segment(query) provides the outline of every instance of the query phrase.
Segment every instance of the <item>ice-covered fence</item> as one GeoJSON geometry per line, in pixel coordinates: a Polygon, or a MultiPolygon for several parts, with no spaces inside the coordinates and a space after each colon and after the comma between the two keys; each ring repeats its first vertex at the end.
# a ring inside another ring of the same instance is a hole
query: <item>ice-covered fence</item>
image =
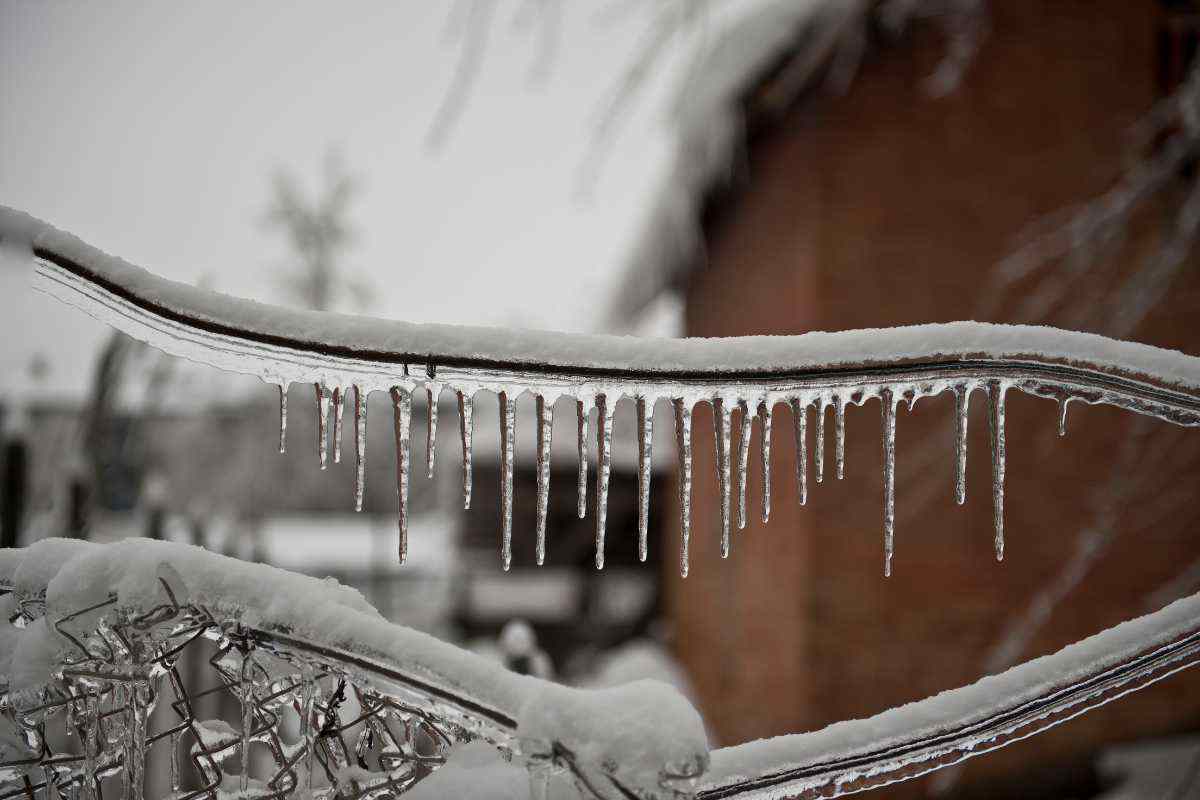
{"type": "Polygon", "coordinates": [[[185,545],[141,540],[105,545],[50,539],[0,557],[0,799],[142,797],[148,760],[168,764],[165,794],[175,800],[231,798],[391,798],[404,793],[441,768],[454,744],[471,739],[487,743],[530,774],[531,797],[547,784],[572,786],[584,798],[808,798],[837,796],[904,780],[1024,738],[1200,662],[1200,594],[992,678],[863,720],[838,723],[815,733],[780,737],[708,752],[699,716],[674,689],[650,680],[602,691],[575,690],[527,677],[422,634],[386,622],[352,589],[258,564],[249,564],[185,545]]]}
{"type": "Polygon", "coordinates": [[[650,681],[598,692],[577,691],[509,672],[497,664],[417,632],[387,623],[353,589],[183,545],[135,539],[107,546],[50,538],[25,549],[0,554],[0,799],[143,797],[148,758],[167,765],[169,796],[177,800],[205,798],[390,798],[404,793],[442,765],[452,745],[482,740],[529,771],[531,784],[551,779],[577,784],[585,798],[673,797],[666,781],[695,778],[707,765],[708,753],[700,717],[674,688],[650,681]]]}
{"type": "MultiPolygon", "coordinates": [[[[321,435],[317,450],[324,464],[331,434],[336,458],[340,447],[344,404],[352,403],[359,500],[364,472],[367,394],[387,390],[394,406],[401,560],[407,553],[407,494],[412,468],[412,395],[424,391],[431,401],[446,389],[457,394],[463,454],[463,502],[470,504],[474,397],[483,389],[499,395],[501,456],[501,559],[506,569],[511,559],[513,467],[517,396],[528,392],[537,398],[538,480],[537,554],[544,557],[553,407],[561,396],[573,398],[577,417],[579,515],[585,515],[590,411],[597,410],[595,504],[597,567],[603,567],[613,416],[619,398],[633,398],[639,416],[640,552],[645,558],[655,403],[662,398],[672,403],[680,474],[681,572],[687,575],[692,487],[692,410],[696,403],[711,403],[714,413],[724,556],[730,552],[732,525],[745,526],[751,434],[757,420],[760,465],[763,472],[762,517],[770,515],[770,451],[774,410],[781,404],[790,408],[801,503],[808,494],[809,408],[814,410],[813,460],[817,482],[824,478],[827,418],[833,416],[834,475],[844,475],[845,407],[878,398],[882,410],[884,567],[889,572],[893,553],[897,406],[946,391],[955,394],[957,431],[947,447],[956,463],[956,498],[965,502],[968,405],[978,390],[989,407],[995,551],[1004,556],[1005,395],[1014,389],[1056,401],[1061,433],[1070,402],[1106,403],[1189,427],[1200,424],[1200,359],[1171,351],[1051,328],[964,322],[893,329],[725,339],[654,340],[408,323],[280,308],[235,298],[166,280],[112,256],[21,212],[0,208],[0,240],[35,264],[38,287],[167,352],[232,371],[253,374],[280,387],[280,447],[286,444],[286,387],[294,382],[313,385],[321,435]],[[740,425],[739,452],[732,452],[732,426],[740,425]]],[[[432,454],[437,419],[431,414],[425,440],[432,454]]]]}

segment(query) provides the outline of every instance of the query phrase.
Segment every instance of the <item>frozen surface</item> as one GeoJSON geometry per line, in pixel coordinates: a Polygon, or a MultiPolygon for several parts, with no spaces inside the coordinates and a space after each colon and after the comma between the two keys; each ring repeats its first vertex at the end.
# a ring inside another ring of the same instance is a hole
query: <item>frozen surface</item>
{"type": "MultiPolygon", "coordinates": [[[[1167,643],[1184,634],[1195,631],[1200,614],[1200,594],[1176,602],[1154,614],[1128,621],[1050,655],[1039,658],[962,688],[946,691],[928,699],[889,710],[871,718],[836,723],[816,732],[778,737],[714,751],[710,770],[700,782],[705,787],[716,787],[763,775],[844,758],[967,727],[1021,703],[1071,685],[1106,668],[1122,664],[1132,656],[1167,643]]],[[[975,746],[985,745],[987,740],[982,736],[975,746]]]]}
{"type": "Polygon", "coordinates": [[[298,310],[263,304],[167,280],[87,245],[72,235],[18,211],[0,209],[0,235],[9,247],[24,243],[48,248],[86,266],[99,280],[117,284],[148,303],[196,321],[242,332],[350,354],[409,353],[414,361],[475,360],[520,365],[555,365],[619,371],[702,372],[793,371],[821,367],[918,359],[979,357],[1010,358],[1026,355],[1135,371],[1151,371],[1166,381],[1193,388],[1200,387],[1200,359],[1180,353],[1093,335],[1035,326],[1015,326],[966,322],[840,332],[816,332],[795,336],[760,336],[725,339],[642,339],[631,337],[580,335],[481,327],[407,323],[359,316],[298,310]]]}
{"type": "MultiPolygon", "coordinates": [[[[415,631],[385,622],[358,592],[329,579],[320,580],[215,554],[194,546],[135,538],[105,546],[69,540],[46,539],[18,552],[20,561],[12,571],[13,594],[3,602],[38,600],[45,589],[46,614],[24,629],[0,623],[0,640],[11,657],[4,671],[14,689],[32,688],[45,681],[66,642],[45,624],[114,596],[121,606],[147,611],[168,601],[161,582],[165,581],[179,600],[201,604],[224,617],[267,632],[278,632],[301,641],[358,655],[414,676],[511,717],[532,752],[551,753],[557,748],[572,754],[581,769],[609,769],[631,785],[657,785],[661,773],[697,772],[707,761],[706,737],[697,711],[672,687],[651,680],[614,689],[590,690],[571,689],[509,671],[494,662],[415,631]]],[[[86,616],[72,620],[73,627],[95,624],[86,616]]]]}

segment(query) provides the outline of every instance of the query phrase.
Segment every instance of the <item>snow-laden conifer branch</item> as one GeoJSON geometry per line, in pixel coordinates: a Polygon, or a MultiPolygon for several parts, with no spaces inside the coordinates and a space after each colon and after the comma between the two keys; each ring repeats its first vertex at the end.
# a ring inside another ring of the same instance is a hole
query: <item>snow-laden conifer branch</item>
{"type": "MultiPolygon", "coordinates": [[[[736,408],[738,423],[754,408],[765,432],[772,410],[781,403],[791,409],[802,503],[807,491],[808,412],[834,410],[838,476],[844,473],[844,407],[880,400],[883,420],[885,568],[891,562],[894,538],[894,471],[904,458],[897,450],[896,406],[948,391],[956,395],[957,433],[947,447],[959,467],[955,493],[964,497],[967,409],[976,391],[988,404],[992,440],[994,539],[998,559],[1004,551],[1005,397],[1014,390],[1056,401],[1061,425],[1069,403],[1108,404],[1184,426],[1200,426],[1200,358],[1129,342],[1043,327],[991,325],[970,322],[794,336],[659,340],[406,323],[269,306],[172,282],[99,251],[74,237],[17,211],[0,211],[0,237],[27,246],[39,288],[164,351],[230,371],[253,374],[284,389],[293,382],[319,387],[317,397],[355,387],[355,433],[360,475],[367,416],[359,396],[382,390],[390,393],[395,407],[401,558],[405,553],[412,393],[450,390],[460,398],[465,500],[469,502],[472,417],[466,414],[479,390],[495,392],[502,404],[502,505],[505,565],[510,546],[516,398],[527,392],[551,405],[563,395],[574,399],[579,419],[581,459],[586,457],[587,413],[597,406],[596,564],[602,566],[613,413],[621,396],[644,402],[648,416],[659,398],[671,401],[676,415],[683,535],[680,569],[686,575],[692,484],[690,469],[692,407],[705,401],[715,408],[724,555],[731,549],[733,464],[739,488],[750,458],[733,458],[728,444],[736,408]]],[[[824,454],[824,419],[817,419],[817,452],[824,454]]],[[[586,462],[580,462],[581,498],[587,482],[586,462]]],[[[548,504],[539,496],[539,530],[548,504]]],[[[651,448],[643,447],[638,457],[648,463],[651,448]]],[[[330,405],[322,399],[315,403],[319,415],[330,405]]],[[[548,491],[548,481],[539,481],[539,495],[548,491]]],[[[640,537],[649,523],[640,515],[640,537]]],[[[760,433],[760,452],[770,445],[760,433]]]]}

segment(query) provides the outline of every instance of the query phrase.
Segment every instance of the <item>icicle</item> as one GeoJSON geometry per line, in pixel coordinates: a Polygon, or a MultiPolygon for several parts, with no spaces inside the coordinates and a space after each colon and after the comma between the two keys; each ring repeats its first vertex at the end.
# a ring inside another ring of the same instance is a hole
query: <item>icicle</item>
{"type": "Polygon", "coordinates": [[[100,709],[99,698],[95,693],[89,693],[84,702],[84,719],[81,733],[84,761],[81,779],[84,800],[97,800],[99,793],[99,781],[97,773],[102,746],[100,739],[101,732],[99,719],[100,709]]]}
{"type": "Polygon", "coordinates": [[[355,396],[354,415],[355,439],[355,511],[362,512],[365,487],[366,434],[367,414],[367,396],[361,384],[357,384],[353,386],[355,396]]]}
{"type": "Polygon", "coordinates": [[[438,394],[431,385],[426,388],[428,407],[427,450],[427,478],[432,479],[434,474],[436,455],[436,441],[438,417],[438,394]]]}
{"type": "Polygon", "coordinates": [[[280,425],[279,432],[279,452],[282,454],[286,452],[287,412],[287,385],[281,383],[278,387],[279,391],[279,407],[280,411],[279,416],[280,425]]]}
{"type": "Polygon", "coordinates": [[[126,783],[128,790],[126,796],[132,800],[143,800],[144,796],[146,753],[146,729],[149,711],[149,699],[146,695],[148,688],[136,680],[130,684],[126,726],[126,745],[124,754],[126,783]]]}
{"type": "Polygon", "coordinates": [[[248,792],[249,784],[250,745],[253,728],[253,708],[251,664],[250,655],[248,651],[243,656],[240,671],[241,731],[240,753],[241,757],[241,769],[240,782],[243,795],[248,792]]]}
{"type": "Polygon", "coordinates": [[[1058,417],[1057,428],[1058,436],[1063,437],[1067,434],[1067,412],[1070,399],[1066,394],[1059,397],[1058,404],[1058,417]]]}
{"type": "Polygon", "coordinates": [[[514,456],[516,404],[506,390],[499,393],[501,451],[501,494],[502,538],[501,548],[502,568],[507,572],[511,567],[513,494],[514,472],[514,456]]]}
{"type": "Polygon", "coordinates": [[[994,542],[997,561],[1002,561],[1004,554],[1004,491],[1006,450],[1005,443],[1005,395],[1007,387],[997,380],[993,380],[988,385],[989,416],[991,435],[993,471],[993,504],[994,542]]]}
{"type": "Polygon", "coordinates": [[[970,388],[963,383],[955,387],[956,427],[955,439],[956,453],[955,494],[956,502],[961,505],[965,503],[966,497],[966,479],[968,436],[968,417],[970,394],[970,388]]]}
{"type": "Polygon", "coordinates": [[[597,569],[603,569],[604,565],[605,533],[607,505],[611,468],[611,460],[613,417],[613,409],[609,408],[607,395],[601,394],[596,397],[596,405],[598,412],[597,440],[598,450],[598,457],[596,487],[596,525],[595,542],[596,546],[595,563],[597,569]]]}
{"type": "Polygon", "coordinates": [[[399,563],[403,564],[407,561],[408,543],[408,499],[411,468],[411,410],[412,398],[410,390],[400,387],[394,387],[390,390],[393,401],[397,465],[397,480],[399,543],[398,551],[399,563]]]}
{"type": "Polygon", "coordinates": [[[677,398],[673,400],[675,416],[677,446],[680,470],[679,489],[679,499],[681,514],[681,530],[680,575],[686,578],[689,570],[689,549],[691,518],[692,474],[692,444],[691,440],[692,408],[684,399],[677,398]]]}
{"type": "Polygon", "coordinates": [[[653,408],[647,408],[647,398],[640,396],[636,399],[637,421],[639,436],[639,468],[638,472],[639,482],[639,560],[644,563],[648,556],[648,531],[652,459],[653,408]]]}
{"type": "Polygon", "coordinates": [[[884,477],[884,575],[888,578],[891,574],[891,565],[894,552],[895,492],[895,446],[896,424],[896,401],[891,389],[884,389],[881,394],[883,430],[884,477]]]}
{"type": "Polygon", "coordinates": [[[332,397],[334,414],[333,439],[333,460],[335,464],[340,463],[341,459],[343,418],[344,402],[344,392],[341,386],[334,388],[332,397]]]}
{"type": "Polygon", "coordinates": [[[314,731],[313,718],[316,696],[316,682],[315,671],[311,664],[306,663],[303,668],[302,679],[303,683],[302,698],[302,716],[301,721],[302,731],[305,743],[305,753],[307,780],[307,785],[310,792],[313,787],[313,764],[315,744],[313,735],[314,731]]]}
{"type": "Polygon", "coordinates": [[[170,755],[169,764],[169,776],[171,791],[177,793],[180,789],[180,766],[178,753],[180,742],[180,733],[172,733],[169,738],[170,755]]]}
{"type": "Polygon", "coordinates": [[[836,477],[839,481],[844,479],[845,449],[845,404],[839,394],[833,397],[835,409],[835,447],[836,477]]]}
{"type": "Polygon", "coordinates": [[[815,447],[814,455],[815,477],[817,483],[823,483],[825,440],[825,419],[826,401],[822,396],[818,401],[816,408],[815,447]]]}
{"type": "Polygon", "coordinates": [[[738,512],[738,529],[745,529],[747,519],[747,477],[748,469],[752,419],[747,403],[744,399],[739,401],[740,417],[740,429],[737,474],[738,512]]]}
{"type": "Polygon", "coordinates": [[[328,449],[328,423],[330,404],[329,406],[330,396],[328,390],[323,384],[316,383],[315,387],[317,402],[318,423],[317,428],[319,464],[322,470],[327,469],[328,449]]]}
{"type": "Polygon", "coordinates": [[[792,398],[790,402],[792,411],[796,454],[796,469],[800,504],[805,506],[807,499],[807,404],[801,404],[800,398],[792,398]]]}
{"type": "Polygon", "coordinates": [[[472,490],[472,453],[473,423],[473,397],[458,390],[457,396],[463,457],[463,474],[462,478],[463,500],[464,509],[470,509],[472,490]]]}
{"type": "Polygon", "coordinates": [[[761,426],[760,460],[763,489],[762,500],[762,521],[765,525],[769,520],[771,505],[771,439],[773,410],[769,403],[764,401],[759,403],[757,410],[761,426]]]}
{"type": "Polygon", "coordinates": [[[586,515],[586,499],[588,466],[587,461],[587,445],[589,420],[587,411],[582,400],[577,400],[577,440],[579,461],[578,462],[577,507],[578,518],[583,519],[586,515]]]}
{"type": "Polygon", "coordinates": [[[536,544],[536,563],[540,566],[544,564],[545,554],[549,490],[551,449],[553,428],[553,406],[547,404],[544,397],[539,394],[536,398],[536,414],[538,422],[537,435],[537,503],[536,544]]]}
{"type": "Polygon", "coordinates": [[[718,397],[713,400],[714,433],[718,479],[720,491],[721,523],[721,558],[727,558],[730,552],[731,536],[731,411],[728,403],[718,397]]]}

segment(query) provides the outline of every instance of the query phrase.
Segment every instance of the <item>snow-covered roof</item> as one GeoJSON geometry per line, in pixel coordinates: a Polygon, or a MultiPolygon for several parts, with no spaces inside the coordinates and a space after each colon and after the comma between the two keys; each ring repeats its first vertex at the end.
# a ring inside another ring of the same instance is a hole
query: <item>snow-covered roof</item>
{"type": "Polygon", "coordinates": [[[674,134],[672,162],[634,244],[612,314],[621,324],[644,311],[694,258],[703,245],[700,224],[701,206],[710,189],[726,181],[743,135],[742,98],[796,41],[806,26],[828,11],[841,15],[852,13],[854,3],[837,4],[822,0],[773,0],[763,3],[717,33],[710,46],[698,54],[675,91],[670,111],[674,134]]]}

